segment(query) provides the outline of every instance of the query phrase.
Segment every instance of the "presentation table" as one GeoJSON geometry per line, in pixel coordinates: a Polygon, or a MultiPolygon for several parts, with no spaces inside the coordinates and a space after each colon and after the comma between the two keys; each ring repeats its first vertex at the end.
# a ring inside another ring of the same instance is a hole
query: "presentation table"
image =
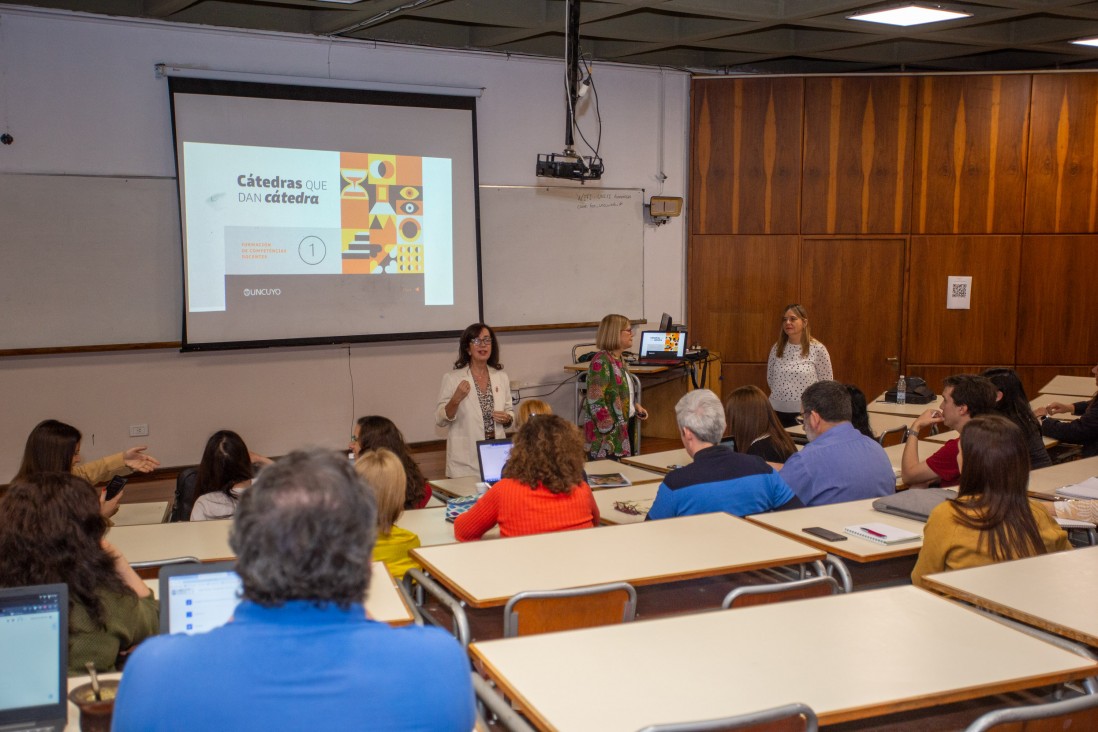
{"type": "MultiPolygon", "coordinates": [[[[1047,393],[1041,393],[1035,398],[1030,400],[1030,407],[1035,410],[1048,404],[1054,402],[1071,405],[1081,400],[1079,396],[1047,393]]],[[[1057,413],[1051,418],[1066,421],[1070,421],[1078,419],[1079,415],[1068,413],[1057,413]]]]}
{"type": "Polygon", "coordinates": [[[924,412],[927,408],[937,408],[940,404],[941,400],[941,396],[937,395],[933,401],[925,404],[915,404],[909,403],[902,405],[885,401],[885,393],[883,392],[875,399],[867,404],[867,411],[871,413],[875,413],[905,416],[909,416],[913,419],[924,412]]]}
{"type": "Polygon", "coordinates": [[[1030,496],[1048,500],[1054,500],[1064,498],[1056,494],[1056,489],[1081,482],[1088,478],[1098,476],[1098,456],[1083,459],[1070,461],[1049,467],[1031,471],[1029,481],[1028,489],[1030,496]]]}
{"type": "Polygon", "coordinates": [[[931,589],[1049,632],[1093,646],[1098,646],[1098,547],[1087,547],[979,567],[927,575],[924,580],[931,589]]]}
{"type": "Polygon", "coordinates": [[[877,511],[872,508],[873,498],[861,500],[751,515],[747,520],[845,559],[861,563],[893,558],[917,555],[922,546],[923,522],[877,511]],[[844,533],[843,528],[873,522],[886,524],[918,534],[920,539],[891,545],[885,545],[844,533]],[[820,527],[847,537],[845,541],[830,541],[803,532],[805,527],[820,527]]]}
{"type": "MultiPolygon", "coordinates": [[[[586,462],[584,468],[587,474],[619,473],[625,476],[631,483],[636,484],[662,481],[662,474],[643,469],[617,461],[604,459],[586,462]]],[[[476,485],[479,481],[479,477],[470,476],[459,478],[434,479],[429,481],[434,490],[450,498],[469,496],[476,494],[476,485]]],[[[593,487],[596,492],[601,489],[593,487]]]]}
{"type": "Polygon", "coordinates": [[[502,606],[517,592],[578,587],[618,581],[646,585],[750,571],[763,568],[815,562],[824,559],[823,552],[727,514],[720,513],[509,538],[500,541],[476,542],[419,548],[410,553],[420,564],[455,596],[474,608],[502,606]]]}
{"type": "Polygon", "coordinates": [[[639,523],[645,521],[647,514],[653,503],[659,487],[659,483],[647,483],[631,486],[601,490],[593,494],[600,513],[602,524],[620,524],[639,523]]]}
{"type": "Polygon", "coordinates": [[[110,519],[115,526],[122,526],[146,524],[161,524],[167,519],[170,508],[170,503],[166,501],[152,501],[154,502],[124,503],[119,505],[119,511],[110,519]]]}
{"type": "Polygon", "coordinates": [[[676,468],[692,463],[692,459],[684,447],[671,450],[633,456],[621,459],[623,463],[647,470],[655,471],[661,474],[665,474],[676,468]]]}
{"type": "Polygon", "coordinates": [[[1058,375],[1053,378],[1040,389],[1040,393],[1048,393],[1064,395],[1069,395],[1071,401],[1077,401],[1088,398],[1094,395],[1096,391],[1096,382],[1094,376],[1078,376],[1058,375]]]}
{"type": "Polygon", "coordinates": [[[502,691],[540,730],[630,732],[651,724],[703,720],[752,712],[797,701],[812,707],[825,725],[1084,678],[1098,673],[1098,663],[1011,628],[932,593],[908,586],[564,632],[472,643],[470,653],[502,691]]]}

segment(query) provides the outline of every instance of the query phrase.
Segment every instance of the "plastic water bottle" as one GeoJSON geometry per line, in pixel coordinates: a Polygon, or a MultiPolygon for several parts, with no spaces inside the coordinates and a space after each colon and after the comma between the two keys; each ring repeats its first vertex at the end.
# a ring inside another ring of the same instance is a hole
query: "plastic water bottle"
{"type": "Polygon", "coordinates": [[[906,394],[907,386],[905,376],[901,374],[897,383],[896,394],[896,404],[906,404],[906,394]]]}

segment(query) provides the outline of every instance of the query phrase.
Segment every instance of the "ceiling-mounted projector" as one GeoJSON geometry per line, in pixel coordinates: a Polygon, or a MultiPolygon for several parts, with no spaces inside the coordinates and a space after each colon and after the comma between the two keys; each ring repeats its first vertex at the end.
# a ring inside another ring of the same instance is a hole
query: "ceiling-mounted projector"
{"type": "Polygon", "coordinates": [[[594,156],[579,156],[570,150],[566,150],[562,153],[539,154],[536,169],[536,176],[584,181],[591,180],[599,180],[604,172],[604,166],[601,158],[594,156]]]}
{"type": "Polygon", "coordinates": [[[536,166],[536,176],[543,177],[584,181],[601,179],[604,169],[603,161],[597,154],[597,145],[593,156],[578,156],[574,150],[575,106],[590,82],[590,77],[584,78],[579,65],[579,38],[580,0],[568,0],[566,11],[566,46],[565,50],[567,93],[565,148],[562,153],[539,154],[536,166]]]}

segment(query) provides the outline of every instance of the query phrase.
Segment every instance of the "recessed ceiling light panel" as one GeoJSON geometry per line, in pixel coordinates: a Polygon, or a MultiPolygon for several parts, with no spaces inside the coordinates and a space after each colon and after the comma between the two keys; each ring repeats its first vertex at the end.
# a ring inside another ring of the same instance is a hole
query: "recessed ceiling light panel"
{"type": "Polygon", "coordinates": [[[847,19],[881,23],[902,26],[910,26],[955,19],[971,17],[972,13],[944,10],[937,7],[931,7],[912,4],[904,6],[852,15],[847,19]]]}

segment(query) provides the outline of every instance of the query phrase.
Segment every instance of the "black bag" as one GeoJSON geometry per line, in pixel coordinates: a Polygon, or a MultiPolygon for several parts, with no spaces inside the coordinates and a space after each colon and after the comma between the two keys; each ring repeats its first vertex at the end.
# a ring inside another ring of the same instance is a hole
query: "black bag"
{"type": "MultiPolygon", "coordinates": [[[[906,378],[906,403],[919,405],[926,404],[936,401],[937,397],[922,378],[912,376],[906,378]]],[[[897,392],[895,387],[885,393],[885,402],[890,403],[897,403],[897,392]]]]}

